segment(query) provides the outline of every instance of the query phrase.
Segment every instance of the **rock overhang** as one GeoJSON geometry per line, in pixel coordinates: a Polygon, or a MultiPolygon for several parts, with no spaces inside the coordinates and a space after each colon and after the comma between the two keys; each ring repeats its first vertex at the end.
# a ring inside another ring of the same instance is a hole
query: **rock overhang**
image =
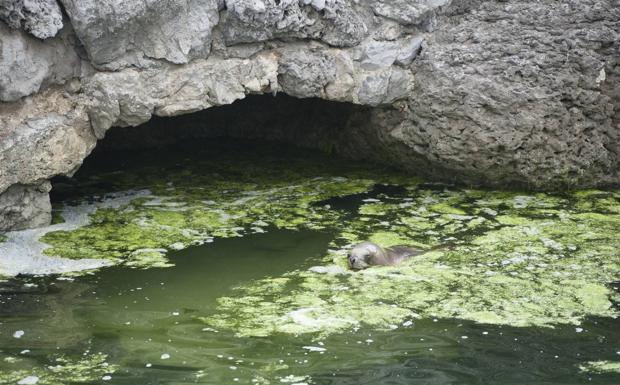
{"type": "MultiPolygon", "coordinates": [[[[371,106],[371,116],[350,139],[353,144],[365,142],[354,136],[373,137],[383,161],[412,170],[433,170],[439,178],[496,186],[524,186],[540,190],[613,184],[620,180],[618,161],[620,152],[619,94],[613,83],[618,81],[618,10],[608,1],[568,2],[557,8],[550,0],[533,4],[529,2],[397,1],[379,0],[366,3],[351,1],[222,1],[206,0],[176,1],[166,8],[162,2],[81,2],[61,0],[67,15],[56,31],[55,1],[41,1],[37,12],[15,13],[17,2],[11,2],[13,18],[0,31],[4,43],[0,55],[0,88],[3,149],[0,155],[0,191],[18,184],[35,190],[54,175],[71,174],[111,126],[136,126],[155,116],[175,116],[227,104],[251,94],[283,93],[302,98],[312,97],[371,106]],[[32,29],[35,20],[43,29],[32,29]]],[[[0,19],[7,20],[0,8],[0,19]]]]}

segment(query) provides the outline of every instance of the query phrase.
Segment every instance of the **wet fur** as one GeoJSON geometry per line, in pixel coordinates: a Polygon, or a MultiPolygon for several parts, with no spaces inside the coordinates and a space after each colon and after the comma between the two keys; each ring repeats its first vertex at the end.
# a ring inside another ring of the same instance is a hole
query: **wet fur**
{"type": "Polygon", "coordinates": [[[413,256],[421,254],[426,251],[405,245],[400,245],[384,248],[372,242],[362,242],[352,248],[348,258],[350,267],[357,270],[376,265],[389,266],[395,265],[413,256]]]}

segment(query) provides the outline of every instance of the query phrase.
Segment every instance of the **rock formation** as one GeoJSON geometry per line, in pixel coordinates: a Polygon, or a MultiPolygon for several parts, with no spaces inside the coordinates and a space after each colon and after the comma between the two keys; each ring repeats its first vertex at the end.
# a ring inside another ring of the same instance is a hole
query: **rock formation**
{"type": "Polygon", "coordinates": [[[316,98],[367,106],[368,114],[349,125],[333,149],[341,155],[390,163],[432,178],[484,185],[550,189],[617,184],[620,178],[620,8],[615,0],[508,1],[494,0],[149,0],[9,0],[0,5],[0,231],[37,226],[49,221],[49,179],[57,175],[71,175],[111,126],[138,126],[153,117],[181,115],[231,103],[250,94],[284,93],[299,98],[316,98]]]}

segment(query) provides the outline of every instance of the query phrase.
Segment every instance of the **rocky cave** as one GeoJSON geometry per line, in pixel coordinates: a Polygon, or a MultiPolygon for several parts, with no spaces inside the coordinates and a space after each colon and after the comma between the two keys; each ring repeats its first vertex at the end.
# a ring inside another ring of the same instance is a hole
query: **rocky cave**
{"type": "MultiPolygon", "coordinates": [[[[49,179],[59,175],[71,175],[111,127],[139,126],[155,116],[162,118],[193,113],[228,104],[251,95],[276,94],[354,104],[358,112],[335,137],[317,137],[327,132],[322,129],[303,141],[351,158],[371,158],[433,179],[482,186],[546,190],[615,185],[619,180],[619,80],[618,11],[612,1],[554,2],[449,1],[411,2],[377,0],[365,3],[342,1],[271,2],[195,0],[186,8],[180,2],[132,3],[116,13],[105,4],[68,0],[44,0],[34,5],[12,0],[0,7],[2,45],[0,68],[0,229],[6,230],[39,226],[49,222],[49,179]]],[[[293,129],[294,134],[280,130],[281,138],[296,142],[304,130],[293,129]]],[[[325,116],[337,114],[313,101],[325,116]]]]}
{"type": "Polygon", "coordinates": [[[620,295],[620,9],[614,0],[0,0],[0,385],[133,384],[297,384],[301,385],[392,384],[620,384],[620,295]]]}
{"type": "MultiPolygon", "coordinates": [[[[344,155],[355,156],[356,146],[348,135],[353,130],[363,131],[358,128],[367,125],[371,112],[371,108],[345,102],[335,102],[314,98],[296,98],[280,93],[276,94],[252,95],[224,106],[214,107],[193,113],[171,117],[153,117],[147,122],[135,127],[114,127],[107,131],[105,138],[99,140],[94,152],[103,152],[113,150],[141,150],[154,148],[165,151],[165,146],[188,141],[217,141],[217,138],[281,142],[293,146],[316,149],[329,153],[344,155]]],[[[359,152],[358,158],[364,158],[363,152],[359,152]]]]}

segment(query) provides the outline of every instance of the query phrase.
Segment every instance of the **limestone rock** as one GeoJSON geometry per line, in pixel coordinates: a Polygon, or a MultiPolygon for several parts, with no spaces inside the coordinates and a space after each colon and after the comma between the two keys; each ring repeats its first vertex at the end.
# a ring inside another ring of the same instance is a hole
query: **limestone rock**
{"type": "Polygon", "coordinates": [[[292,96],[303,98],[314,97],[324,97],[324,87],[335,79],[335,62],[333,57],[322,51],[310,52],[303,50],[293,50],[291,51],[285,51],[278,70],[279,75],[278,81],[282,91],[292,96]]]}
{"type": "Polygon", "coordinates": [[[410,25],[418,25],[425,24],[428,26],[433,24],[435,15],[441,8],[450,4],[453,0],[371,0],[370,4],[374,12],[379,15],[395,20],[401,24],[410,25]]]}
{"type": "Polygon", "coordinates": [[[110,73],[97,73],[85,87],[85,93],[91,97],[88,108],[90,120],[93,128],[99,138],[103,137],[106,130],[112,126],[134,126],[147,121],[154,114],[160,116],[173,116],[202,110],[214,106],[228,104],[251,93],[262,93],[271,92],[277,89],[277,58],[272,54],[266,53],[250,59],[220,59],[196,60],[185,66],[167,66],[165,70],[157,69],[139,71],[131,69],[110,73]]]}
{"type": "Polygon", "coordinates": [[[378,71],[367,72],[363,79],[358,94],[358,103],[371,106],[388,105],[398,100],[407,99],[413,86],[413,77],[410,72],[402,69],[392,67],[378,71]]]}
{"type": "Polygon", "coordinates": [[[417,56],[420,51],[423,40],[423,36],[415,36],[393,41],[381,41],[371,40],[363,42],[357,49],[357,51],[354,55],[356,60],[360,62],[362,68],[371,70],[376,69],[389,67],[396,64],[403,66],[408,66],[417,56]]]}
{"type": "Polygon", "coordinates": [[[51,186],[48,180],[38,185],[23,185],[17,184],[13,185],[0,195],[0,231],[23,229],[48,225],[51,220],[51,207],[49,193],[51,186]]]}
{"type": "Polygon", "coordinates": [[[490,185],[520,185],[533,188],[565,187],[620,182],[619,141],[620,122],[617,111],[620,94],[618,87],[620,56],[620,9],[611,1],[565,1],[561,3],[546,1],[483,2],[476,11],[450,17],[429,40],[413,67],[417,79],[410,102],[411,117],[406,122],[407,128],[396,132],[400,140],[421,151],[421,155],[464,178],[490,185]],[[614,73],[614,81],[600,74],[614,73]]]}
{"type": "Polygon", "coordinates": [[[40,39],[46,39],[54,36],[63,28],[62,14],[61,10],[56,0],[3,0],[0,4],[0,19],[13,29],[22,29],[27,32],[40,39]]]}
{"type": "Polygon", "coordinates": [[[44,92],[18,103],[8,103],[0,104],[0,171],[0,192],[3,192],[13,185],[36,185],[56,175],[69,175],[76,171],[82,161],[94,147],[96,140],[88,122],[86,112],[78,105],[76,100],[65,95],[63,91],[57,88],[51,88],[44,92]]]}
{"type": "Polygon", "coordinates": [[[142,67],[152,66],[154,60],[160,59],[177,64],[186,63],[194,58],[207,57],[210,51],[211,31],[219,19],[217,0],[155,0],[151,1],[127,0],[61,0],[70,18],[76,33],[85,47],[93,64],[101,68],[116,70],[131,65],[142,67]]]}
{"type": "Polygon", "coordinates": [[[281,39],[289,40],[296,39],[313,39],[320,40],[332,46],[341,47],[348,47],[357,45],[365,36],[368,30],[362,14],[362,9],[349,0],[302,0],[226,0],[227,12],[223,22],[222,29],[227,45],[281,39]]]}
{"type": "Polygon", "coordinates": [[[34,38],[19,30],[11,30],[0,22],[0,101],[13,101],[36,92],[43,87],[53,84],[61,84],[71,78],[80,74],[80,60],[72,44],[73,35],[69,27],[65,28],[57,37],[48,39],[44,42],[34,38]]]}

